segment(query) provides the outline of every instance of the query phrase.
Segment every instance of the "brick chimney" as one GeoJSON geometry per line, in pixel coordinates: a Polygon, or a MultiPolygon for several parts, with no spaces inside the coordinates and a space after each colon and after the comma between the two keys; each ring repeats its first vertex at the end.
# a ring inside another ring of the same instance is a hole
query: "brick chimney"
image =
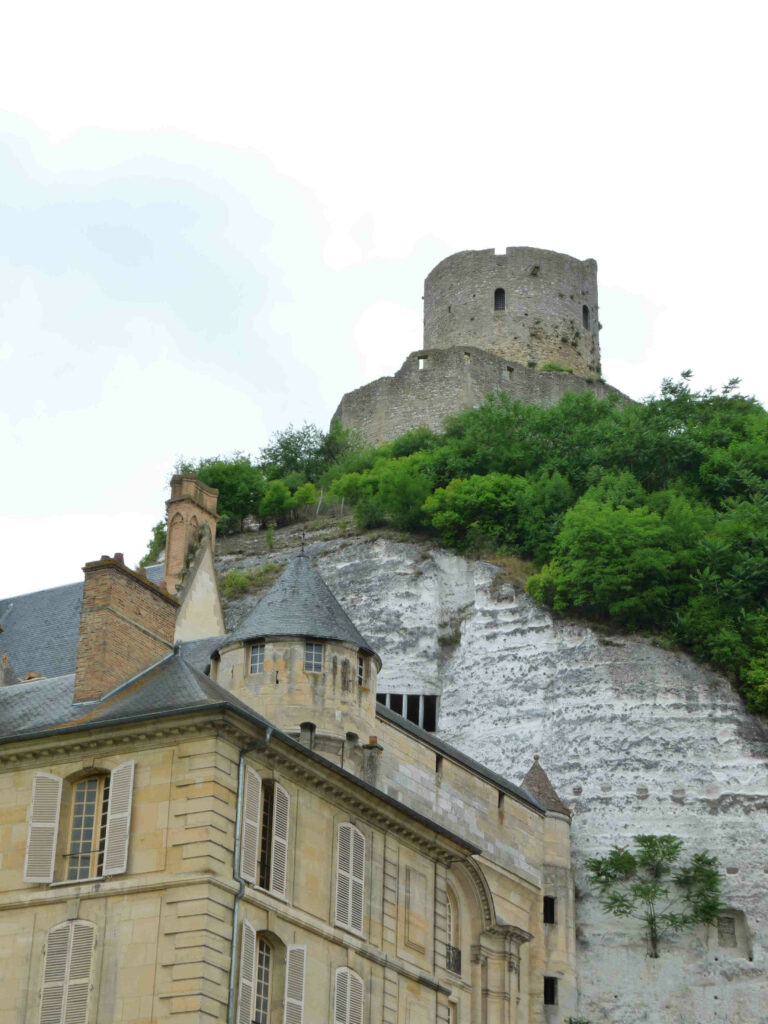
{"type": "Polygon", "coordinates": [[[215,542],[216,524],[219,517],[216,513],[218,490],[207,486],[191,474],[175,474],[171,481],[171,498],[166,502],[167,514],[167,534],[165,564],[165,581],[170,593],[175,593],[182,580],[188,554],[196,548],[201,538],[201,532],[209,531],[212,550],[215,542]]]}
{"type": "Polygon", "coordinates": [[[85,575],[74,691],[74,702],[97,699],[165,656],[172,650],[178,601],[163,588],[125,566],[122,553],[110,557],[104,554],[99,561],[86,563],[83,570],[85,575]]]}

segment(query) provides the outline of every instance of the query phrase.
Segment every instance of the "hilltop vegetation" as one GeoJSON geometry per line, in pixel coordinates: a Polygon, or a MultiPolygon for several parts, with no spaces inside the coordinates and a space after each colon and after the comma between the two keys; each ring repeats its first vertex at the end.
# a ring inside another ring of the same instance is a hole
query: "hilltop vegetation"
{"type": "Polygon", "coordinates": [[[736,393],[737,381],[731,381],[720,393],[692,391],[688,372],[679,382],[665,381],[659,396],[631,405],[571,393],[549,409],[510,402],[505,395],[490,396],[483,406],[451,417],[441,435],[420,427],[379,448],[366,449],[337,426],[327,434],[311,426],[279,432],[256,460],[241,454],[180,465],[219,489],[224,529],[238,529],[247,515],[275,524],[312,511],[320,496],[352,504],[360,528],[389,524],[401,530],[431,534],[442,544],[463,552],[507,552],[533,561],[538,570],[528,579],[527,590],[536,601],[560,611],[654,634],[735,675],[752,710],[768,710],[768,413],[754,400],[736,393]]]}

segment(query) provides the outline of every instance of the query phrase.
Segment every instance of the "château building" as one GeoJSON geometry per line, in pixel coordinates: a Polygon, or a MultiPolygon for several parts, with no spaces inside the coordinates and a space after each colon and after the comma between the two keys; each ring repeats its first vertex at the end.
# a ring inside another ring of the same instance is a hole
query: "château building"
{"type": "Polygon", "coordinates": [[[119,554],[87,563],[83,582],[0,601],[0,772],[0,1024],[203,1024],[555,1024],[575,1009],[574,893],[570,855],[570,813],[535,760],[520,786],[499,776],[376,699],[381,659],[302,550],[242,623],[227,632],[213,570],[217,494],[191,476],[176,476],[172,483],[165,564],[133,572],[119,554]]]}

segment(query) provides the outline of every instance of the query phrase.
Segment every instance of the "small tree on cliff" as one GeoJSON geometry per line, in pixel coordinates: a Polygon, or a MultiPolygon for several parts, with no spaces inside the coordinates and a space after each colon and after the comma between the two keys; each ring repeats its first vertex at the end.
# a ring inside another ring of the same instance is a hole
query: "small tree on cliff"
{"type": "Polygon", "coordinates": [[[717,858],[704,852],[694,854],[687,864],[678,864],[683,846],[683,841],[672,835],[638,835],[633,838],[636,851],[615,845],[606,857],[587,859],[586,866],[591,883],[596,887],[603,908],[616,916],[637,918],[645,923],[651,958],[658,958],[660,940],[666,932],[680,932],[700,923],[716,924],[722,910],[720,897],[721,879],[717,858]]]}

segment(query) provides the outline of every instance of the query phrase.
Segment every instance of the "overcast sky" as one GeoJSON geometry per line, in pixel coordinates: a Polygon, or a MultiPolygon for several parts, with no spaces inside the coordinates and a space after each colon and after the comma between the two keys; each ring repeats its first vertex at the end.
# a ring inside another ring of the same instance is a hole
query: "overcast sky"
{"type": "Polygon", "coordinates": [[[768,402],[766,314],[765,7],[756,3],[425,2],[268,4],[263,2],[26,2],[4,12],[0,44],[0,597],[75,581],[84,562],[121,549],[132,564],[143,555],[152,525],[163,516],[168,478],[176,458],[258,450],[274,430],[307,421],[326,427],[342,393],[395,369],[420,344],[422,280],[439,259],[462,249],[531,245],[598,260],[604,376],[634,398],[657,391],[661,379],[691,367],[701,388],[741,376],[744,391],[768,402]]]}

